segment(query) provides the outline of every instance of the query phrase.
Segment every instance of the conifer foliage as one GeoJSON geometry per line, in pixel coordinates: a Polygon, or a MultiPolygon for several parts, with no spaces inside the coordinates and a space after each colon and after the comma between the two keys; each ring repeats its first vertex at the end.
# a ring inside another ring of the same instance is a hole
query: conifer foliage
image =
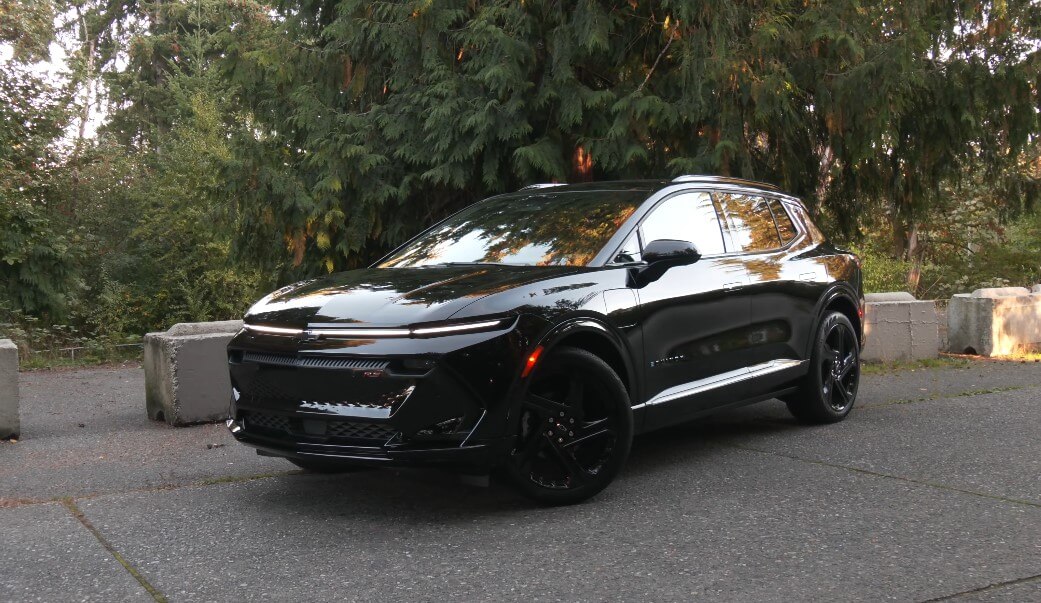
{"type": "Polygon", "coordinates": [[[1041,8],[1032,0],[863,2],[855,0],[729,2],[725,0],[677,1],[424,0],[393,2],[308,0],[280,3],[272,13],[259,7],[229,34],[226,68],[252,118],[227,175],[240,198],[247,253],[273,261],[287,258],[304,273],[360,266],[433,220],[477,198],[532,182],[668,176],[689,172],[728,174],[772,181],[805,198],[816,211],[824,209],[849,233],[867,202],[883,201],[894,215],[894,244],[904,254],[922,207],[969,162],[997,169],[1018,157],[1019,150],[1038,132],[1041,8]]]}

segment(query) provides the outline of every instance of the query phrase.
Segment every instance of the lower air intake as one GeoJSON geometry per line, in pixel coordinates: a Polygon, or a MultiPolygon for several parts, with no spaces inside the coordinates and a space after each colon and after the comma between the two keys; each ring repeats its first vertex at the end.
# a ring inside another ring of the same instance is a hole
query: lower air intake
{"type": "Polygon", "coordinates": [[[375,423],[351,421],[316,419],[297,419],[275,414],[251,411],[243,414],[247,431],[254,430],[281,437],[292,436],[321,437],[330,440],[366,440],[372,443],[383,443],[395,436],[398,432],[390,426],[375,423]]]}

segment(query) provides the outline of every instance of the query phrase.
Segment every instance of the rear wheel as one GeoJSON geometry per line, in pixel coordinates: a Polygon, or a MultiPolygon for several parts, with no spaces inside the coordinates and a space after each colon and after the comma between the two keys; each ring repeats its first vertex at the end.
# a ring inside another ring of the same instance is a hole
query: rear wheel
{"type": "Polygon", "coordinates": [[[809,423],[833,423],[843,420],[851,411],[858,391],[860,374],[859,343],[854,327],[845,315],[835,312],[825,317],[820,326],[815,339],[810,369],[799,391],[785,399],[789,410],[798,420],[809,423]]]}
{"type": "Polygon", "coordinates": [[[600,358],[586,351],[574,348],[559,348],[548,355],[533,374],[521,404],[517,425],[516,446],[507,459],[506,473],[523,494],[541,503],[560,505],[580,502],[600,492],[614,479],[628,457],[633,435],[633,420],[628,394],[617,374],[600,358]]]}

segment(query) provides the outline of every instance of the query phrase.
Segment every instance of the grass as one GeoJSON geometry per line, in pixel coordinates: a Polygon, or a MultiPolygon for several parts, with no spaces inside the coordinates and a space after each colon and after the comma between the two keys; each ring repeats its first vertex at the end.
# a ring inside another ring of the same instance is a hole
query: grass
{"type": "Polygon", "coordinates": [[[51,352],[23,355],[19,354],[19,369],[24,371],[39,370],[85,368],[129,362],[140,362],[142,358],[142,349],[137,347],[119,348],[110,347],[79,350],[75,358],[68,355],[51,352]]]}
{"type": "Polygon", "coordinates": [[[862,374],[869,375],[882,375],[902,371],[939,368],[967,368],[975,363],[984,362],[1000,362],[1041,363],[1041,352],[1026,352],[1007,356],[988,357],[954,354],[944,354],[937,358],[911,361],[869,362],[865,361],[862,365],[862,374]]]}
{"type": "Polygon", "coordinates": [[[903,371],[910,371],[922,369],[947,368],[967,368],[972,365],[973,360],[966,357],[942,356],[938,358],[923,359],[911,361],[867,362],[862,364],[862,374],[869,375],[880,375],[903,371]]]}

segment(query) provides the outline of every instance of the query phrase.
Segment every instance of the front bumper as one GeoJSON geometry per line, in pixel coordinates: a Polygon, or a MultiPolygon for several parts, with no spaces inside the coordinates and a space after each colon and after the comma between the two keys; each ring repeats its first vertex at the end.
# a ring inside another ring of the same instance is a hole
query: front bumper
{"type": "Polygon", "coordinates": [[[228,427],[237,441],[257,449],[260,454],[287,458],[329,460],[359,465],[380,466],[420,466],[435,465],[464,468],[487,469],[496,466],[512,446],[512,439],[506,438],[475,444],[408,445],[403,443],[387,443],[329,444],[245,431],[242,420],[228,419],[228,427]]]}
{"type": "Polygon", "coordinates": [[[229,364],[233,392],[229,428],[235,438],[263,454],[302,459],[342,460],[354,464],[383,465],[442,465],[486,469],[497,465],[513,444],[506,425],[523,358],[531,343],[522,327],[503,332],[464,334],[410,342],[387,340],[382,349],[376,340],[344,348],[344,342],[303,342],[289,338],[242,332],[229,343],[229,364]]]}

